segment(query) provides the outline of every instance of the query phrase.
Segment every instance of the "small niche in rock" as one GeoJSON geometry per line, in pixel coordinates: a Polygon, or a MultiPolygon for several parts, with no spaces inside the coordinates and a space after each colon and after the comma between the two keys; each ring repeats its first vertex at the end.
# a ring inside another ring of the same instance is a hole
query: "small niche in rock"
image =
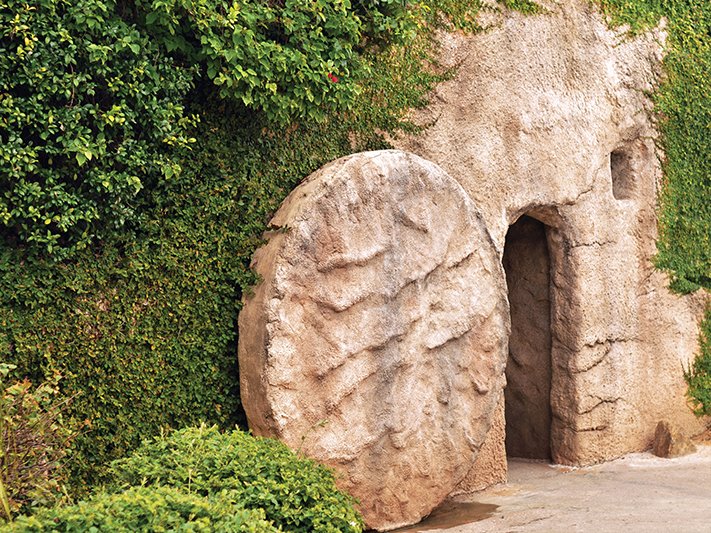
{"type": "Polygon", "coordinates": [[[610,169],[612,184],[613,195],[616,200],[625,200],[633,198],[635,184],[632,160],[632,156],[627,150],[619,149],[610,153],[610,169]]]}

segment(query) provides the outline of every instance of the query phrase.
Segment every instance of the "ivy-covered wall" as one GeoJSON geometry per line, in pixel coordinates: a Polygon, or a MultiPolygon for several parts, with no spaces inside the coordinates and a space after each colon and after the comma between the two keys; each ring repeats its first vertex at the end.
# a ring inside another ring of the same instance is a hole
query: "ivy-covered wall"
{"type": "Polygon", "coordinates": [[[140,232],[112,235],[60,263],[38,257],[29,257],[24,248],[5,246],[0,261],[0,348],[5,359],[18,365],[17,375],[28,375],[36,381],[55,371],[61,372],[63,393],[76,396],[71,411],[76,418],[91,421],[86,432],[77,441],[73,467],[77,475],[92,481],[98,466],[127,453],[141,441],[165,428],[206,421],[228,426],[241,422],[236,351],[236,321],[242,291],[255,281],[247,266],[272,211],[302,177],[329,161],[351,151],[351,143],[345,128],[316,126],[279,135],[262,133],[262,125],[249,115],[232,110],[223,108],[201,113],[203,121],[196,131],[197,143],[181,162],[184,171],[156,194],[154,205],[144,208],[140,232]]]}
{"type": "Polygon", "coordinates": [[[411,14],[398,2],[351,3],[338,1],[233,4],[216,0],[135,1],[0,0],[0,177],[0,358],[18,367],[13,374],[38,382],[58,371],[63,394],[74,398],[68,415],[88,424],[75,442],[70,464],[78,488],[101,481],[105,465],[162,430],[205,421],[227,427],[241,423],[236,352],[237,319],[242,292],[256,281],[248,266],[273,211],[299,180],[327,162],[354,151],[384,147],[379,132],[408,126],[401,121],[405,109],[418,104],[440,76],[424,66],[434,14],[447,10],[465,27],[468,11],[452,2],[429,3],[428,10],[411,14]]]}

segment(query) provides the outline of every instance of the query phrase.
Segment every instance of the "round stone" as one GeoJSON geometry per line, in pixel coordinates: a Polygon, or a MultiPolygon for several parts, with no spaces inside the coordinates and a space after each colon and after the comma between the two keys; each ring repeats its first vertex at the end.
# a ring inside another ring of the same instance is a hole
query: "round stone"
{"type": "Polygon", "coordinates": [[[263,279],[247,298],[239,319],[239,357],[242,401],[253,432],[279,438],[295,449],[336,469],[339,486],[360,500],[360,508],[369,527],[383,530],[417,522],[443,501],[467,473],[491,425],[492,415],[504,385],[509,319],[504,275],[498,254],[477,209],[459,184],[433,163],[399,150],[361,153],[335,161],[310,176],[289,195],[273,219],[267,242],[255,255],[254,266],[263,279]]]}

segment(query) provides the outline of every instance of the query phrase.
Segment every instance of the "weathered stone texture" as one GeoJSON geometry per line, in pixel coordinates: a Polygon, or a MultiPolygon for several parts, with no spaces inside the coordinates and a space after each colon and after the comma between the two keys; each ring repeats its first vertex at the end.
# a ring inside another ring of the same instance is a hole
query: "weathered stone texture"
{"type": "Polygon", "coordinates": [[[266,245],[255,254],[254,266],[264,279],[240,314],[239,353],[242,397],[250,426],[256,433],[274,436],[339,470],[339,485],[359,498],[368,526],[385,529],[416,522],[442,501],[466,475],[486,436],[503,387],[509,317],[503,273],[498,254],[472,202],[459,185],[436,166],[413,155],[395,151],[364,153],[340,159],[312,175],[288,197],[270,224],[275,227],[266,245]]]}
{"type": "Polygon", "coordinates": [[[679,428],[667,421],[660,421],[656,427],[652,449],[654,454],[660,457],[667,458],[673,458],[696,452],[696,446],[679,428]]]}
{"type": "MultiPolygon", "coordinates": [[[[697,352],[698,323],[703,312],[705,294],[682,297],[669,293],[666,276],[654,270],[652,262],[657,234],[655,209],[661,170],[654,140],[657,134],[648,95],[659,79],[665,34],[662,27],[633,38],[610,28],[589,1],[567,0],[563,2],[544,2],[549,12],[534,16],[491,17],[488,31],[479,35],[443,34],[441,59],[445,65],[459,65],[456,76],[436,88],[430,106],[413,114],[414,120],[433,125],[420,134],[395,140],[397,146],[438,163],[464,187],[480,210],[501,254],[509,227],[525,214],[545,223],[551,267],[551,450],[553,461],[572,464],[590,464],[648,448],[658,419],[673,419],[691,435],[703,428],[687,408],[682,370],[697,352]]],[[[513,329],[535,327],[535,317],[513,316],[513,329]]],[[[499,462],[499,473],[505,473],[505,464],[499,462]]],[[[480,458],[481,464],[497,464],[480,458]]]]}
{"type": "Polygon", "coordinates": [[[507,482],[507,464],[505,444],[505,437],[504,396],[501,395],[499,402],[492,416],[492,424],[484,442],[466,476],[453,491],[450,496],[454,496],[479,491],[496,484],[507,482]]]}

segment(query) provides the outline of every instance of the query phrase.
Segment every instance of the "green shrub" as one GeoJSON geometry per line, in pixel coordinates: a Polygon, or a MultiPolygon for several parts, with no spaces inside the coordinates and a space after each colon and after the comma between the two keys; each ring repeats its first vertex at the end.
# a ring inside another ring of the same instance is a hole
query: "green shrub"
{"type": "Polygon", "coordinates": [[[533,1],[529,0],[502,0],[502,2],[507,8],[521,12],[525,14],[537,14],[542,12],[545,10],[539,4],[533,1]]]}
{"type": "Polygon", "coordinates": [[[238,3],[222,0],[136,0],[141,21],[150,33],[168,50],[184,57],[189,64],[200,65],[205,75],[218,87],[221,97],[242,102],[245,106],[264,112],[271,119],[283,124],[305,117],[323,119],[328,110],[351,108],[365,66],[353,49],[361,40],[361,21],[353,12],[349,1],[335,0],[288,0],[281,2],[246,1],[238,3]]]}
{"type": "Polygon", "coordinates": [[[242,291],[255,282],[249,266],[253,251],[259,245],[271,213],[299,180],[320,166],[348,152],[351,148],[347,125],[341,123],[313,125],[275,136],[263,133],[264,124],[251,115],[227,106],[204,112],[193,149],[181,164],[185,170],[157,191],[138,234],[105,238],[100,248],[78,252],[73,260],[60,263],[25,256],[22,248],[0,248],[0,359],[17,364],[17,374],[38,381],[59,371],[63,395],[76,396],[68,414],[92,424],[75,440],[71,465],[75,485],[86,486],[100,483],[104,465],[129,453],[146,438],[163,430],[205,422],[231,428],[241,421],[236,351],[237,333],[236,323],[242,291]]]}
{"type": "Polygon", "coordinates": [[[52,504],[64,498],[63,485],[68,479],[62,463],[74,433],[62,417],[66,402],[57,399],[56,379],[33,388],[31,383],[26,380],[7,384],[6,379],[14,366],[0,363],[0,518],[11,519],[16,513],[29,511],[31,507],[52,504]]]}
{"type": "Polygon", "coordinates": [[[97,231],[115,229],[136,221],[136,197],[139,191],[179,172],[174,149],[188,144],[187,130],[191,122],[183,114],[183,101],[191,86],[194,72],[177,66],[159,50],[149,37],[116,16],[111,0],[0,0],[0,224],[5,238],[33,244],[37,253],[47,252],[61,258],[74,249],[88,246],[97,231]]]}
{"type": "MultiPolygon", "coordinates": [[[[18,245],[7,230],[0,244],[0,358],[18,365],[18,374],[39,382],[57,371],[63,375],[62,392],[68,396],[78,395],[68,414],[91,422],[89,428],[74,442],[72,467],[74,486],[81,492],[100,481],[105,464],[130,452],[141,440],[165,428],[186,426],[202,420],[228,428],[241,421],[236,354],[236,322],[242,291],[255,282],[248,265],[275,208],[299,181],[325,163],[353,151],[386,147],[377,130],[395,131],[402,116],[438,78],[422,68],[426,47],[423,39],[417,47],[402,47],[368,55],[367,61],[377,64],[371,81],[358,96],[352,112],[330,115],[320,122],[302,121],[277,130],[263,114],[247,109],[241,104],[216,98],[214,89],[201,83],[189,97],[190,113],[202,118],[191,130],[197,141],[179,151],[170,151],[182,173],[147,184],[131,204],[138,225],[131,232],[109,230],[91,247],[75,251],[60,263],[42,254],[43,246],[34,241],[18,245]]],[[[155,52],[156,61],[166,61],[165,53],[155,52]]],[[[42,116],[34,127],[41,129],[42,116]]],[[[142,26],[139,35],[149,35],[142,26]]]]}
{"type": "Polygon", "coordinates": [[[192,143],[191,128],[197,119],[183,112],[187,100],[215,99],[217,95],[260,112],[283,128],[297,120],[324,120],[341,112],[356,112],[372,78],[372,57],[387,57],[393,43],[406,48],[421,34],[430,34],[430,27],[459,1],[417,2],[407,7],[399,1],[383,0],[352,4],[347,0],[288,0],[282,2],[207,0],[31,0],[0,0],[0,226],[6,239],[33,244],[34,251],[63,258],[112,232],[142,224],[143,190],[151,190],[182,171],[175,151],[192,143]],[[199,93],[187,97],[198,79],[212,82],[213,92],[202,82],[199,93]]]}
{"type": "MultiPolygon", "coordinates": [[[[190,130],[196,139],[189,149],[170,150],[169,155],[182,172],[167,179],[148,180],[130,203],[134,231],[111,230],[114,204],[106,204],[106,232],[91,247],[73,251],[60,263],[42,253],[48,245],[27,237],[20,245],[7,227],[0,242],[0,359],[18,365],[18,374],[38,382],[57,372],[63,374],[62,394],[77,397],[68,413],[91,424],[74,442],[71,465],[74,489],[80,493],[101,482],[106,463],[129,453],[141,440],[162,430],[206,421],[226,428],[243,421],[239,403],[236,322],[242,291],[255,282],[248,266],[273,211],[300,180],[327,162],[354,151],[386,147],[378,131],[393,131],[402,126],[400,119],[439,78],[423,67],[430,50],[424,37],[414,46],[384,47],[380,52],[371,49],[364,60],[373,65],[371,78],[364,82],[351,111],[344,113],[331,112],[319,122],[305,120],[277,129],[262,113],[247,109],[233,98],[220,99],[205,78],[183,102],[202,120],[190,130]]],[[[144,1],[141,12],[132,2],[105,3],[104,27],[120,26],[139,40],[150,34],[145,18],[149,10],[144,1]]],[[[187,83],[192,70],[174,67],[190,63],[179,49],[170,50],[174,59],[166,59],[168,42],[153,34],[149,46],[141,49],[187,83]]],[[[47,26],[70,23],[68,17],[51,18],[44,2],[40,10],[18,15],[44,21],[47,26]]],[[[76,34],[100,32],[92,21],[71,25],[76,34]]],[[[57,3],[67,12],[80,16],[83,4],[57,3]]],[[[53,63],[58,80],[68,76],[62,64],[53,63]]],[[[41,130],[46,117],[37,113],[32,129],[41,130]]],[[[65,190],[88,184],[70,178],[65,190]]],[[[196,70],[207,76],[207,64],[200,58],[196,70]]],[[[114,77],[128,80],[120,63],[114,77]]],[[[183,35],[194,35],[192,26],[182,29],[183,35]]],[[[169,89],[170,75],[159,81],[169,89]]],[[[66,164],[79,164],[73,154],[66,164]]],[[[96,157],[80,166],[98,164],[96,157]]],[[[139,105],[138,118],[146,114],[139,105]]],[[[109,73],[112,58],[104,65],[109,73]]],[[[195,25],[198,19],[183,20],[195,25]]],[[[158,141],[155,150],[165,149],[158,141]]]]}
{"type": "Polygon", "coordinates": [[[705,318],[701,327],[702,329],[700,337],[700,352],[690,368],[685,373],[685,377],[689,388],[687,394],[692,404],[692,408],[695,414],[699,416],[711,416],[711,307],[706,312],[705,318]]]}
{"type": "Polygon", "coordinates": [[[362,530],[362,520],[353,507],[354,500],[336,489],[332,472],[310,460],[299,458],[283,444],[275,440],[256,438],[238,430],[222,433],[217,428],[204,426],[188,428],[146,442],[129,457],[112,463],[112,472],[115,477],[114,488],[141,485],[155,486],[162,485],[180,488],[204,496],[211,496],[226,490],[247,509],[264,509],[267,518],[286,531],[309,532],[357,532],[362,530]]]}
{"type": "Polygon", "coordinates": [[[266,520],[262,510],[246,510],[227,492],[208,498],[166,487],[134,487],[120,494],[101,494],[71,506],[41,510],[31,517],[24,516],[0,528],[0,532],[7,533],[58,532],[73,533],[100,532],[124,533],[165,531],[186,532],[265,533],[279,531],[266,520]]]}

